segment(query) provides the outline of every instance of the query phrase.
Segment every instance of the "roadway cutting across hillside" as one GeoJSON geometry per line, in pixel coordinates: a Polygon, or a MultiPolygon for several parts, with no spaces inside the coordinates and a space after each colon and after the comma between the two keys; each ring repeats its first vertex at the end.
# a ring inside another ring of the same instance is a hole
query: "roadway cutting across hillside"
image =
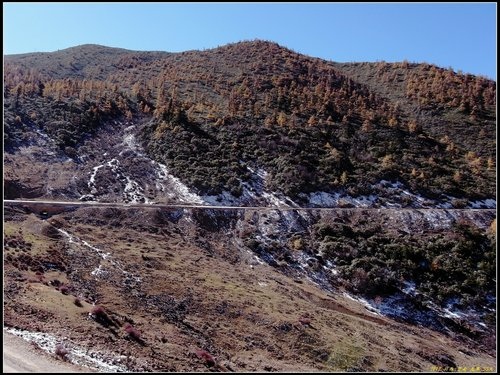
{"type": "Polygon", "coordinates": [[[204,209],[227,210],[306,210],[310,211],[327,210],[343,210],[348,211],[357,210],[368,211],[366,210],[389,211],[420,211],[424,210],[441,211],[496,211],[496,208],[436,208],[382,207],[378,208],[374,207],[305,207],[283,206],[236,206],[214,205],[187,204],[143,203],[98,202],[94,201],[64,201],[42,200],[4,200],[4,205],[10,206],[37,205],[46,205],[66,207],[100,207],[123,208],[154,208],[177,209],[204,209]]]}

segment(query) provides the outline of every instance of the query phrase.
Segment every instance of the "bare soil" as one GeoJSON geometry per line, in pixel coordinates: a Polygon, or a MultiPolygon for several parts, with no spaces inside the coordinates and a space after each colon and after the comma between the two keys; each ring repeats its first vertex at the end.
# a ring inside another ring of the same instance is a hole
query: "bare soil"
{"type": "Polygon", "coordinates": [[[31,372],[46,373],[91,372],[88,368],[77,366],[71,363],[55,359],[26,341],[19,337],[9,333],[4,333],[3,340],[3,373],[26,373],[31,372]]]}

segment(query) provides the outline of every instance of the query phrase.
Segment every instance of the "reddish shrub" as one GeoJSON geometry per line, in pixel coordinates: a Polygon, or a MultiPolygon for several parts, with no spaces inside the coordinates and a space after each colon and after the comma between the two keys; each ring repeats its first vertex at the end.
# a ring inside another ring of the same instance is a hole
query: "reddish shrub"
{"type": "Polygon", "coordinates": [[[97,322],[105,327],[114,326],[116,327],[116,323],[108,316],[103,307],[97,305],[92,308],[91,313],[91,314],[95,320],[97,322]]]}
{"type": "Polygon", "coordinates": [[[96,305],[92,308],[91,313],[93,315],[98,316],[107,317],[107,315],[103,307],[98,305],[96,305]]]}
{"type": "Polygon", "coordinates": [[[199,349],[195,351],[195,353],[198,357],[204,361],[206,365],[210,367],[215,366],[215,359],[211,354],[204,350],[200,349],[199,349]]]}
{"type": "Polygon", "coordinates": [[[61,358],[62,359],[66,359],[66,357],[69,352],[69,350],[65,348],[62,344],[58,343],[55,347],[55,354],[61,358]]]}
{"type": "Polygon", "coordinates": [[[136,340],[140,340],[141,338],[141,332],[128,323],[126,323],[124,327],[124,329],[130,337],[136,340]]]}

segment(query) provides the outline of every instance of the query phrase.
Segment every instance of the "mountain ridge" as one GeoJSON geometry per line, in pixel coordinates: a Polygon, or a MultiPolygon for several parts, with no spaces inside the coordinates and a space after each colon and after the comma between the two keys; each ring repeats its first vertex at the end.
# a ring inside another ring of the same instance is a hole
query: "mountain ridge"
{"type": "MultiPolygon", "coordinates": [[[[304,176],[313,170],[322,171],[310,187],[300,184],[298,190],[331,189],[338,188],[344,171],[356,185],[366,185],[361,176],[375,174],[372,183],[384,178],[397,178],[416,192],[434,195],[444,187],[445,194],[456,195],[457,181],[468,189],[473,199],[491,198],[495,149],[494,83],[449,72],[429,65],[393,64],[363,64],[354,72],[355,66],[337,64],[299,54],[271,42],[255,41],[236,43],[214,49],[170,54],[151,52],[120,52],[120,58],[106,56],[78,61],[70,54],[62,66],[58,63],[56,78],[41,78],[51,75],[55,64],[42,62],[41,77],[37,77],[37,61],[33,61],[27,82],[22,82],[22,68],[13,61],[6,65],[6,93],[22,93],[32,101],[45,100],[64,102],[64,95],[78,96],[80,102],[71,106],[85,108],[96,105],[102,118],[82,122],[94,121],[89,130],[99,126],[106,117],[121,115],[140,117],[153,115],[151,125],[143,136],[147,152],[158,161],[168,161],[182,180],[198,189],[220,193],[216,182],[203,185],[189,179],[185,172],[191,170],[186,164],[172,159],[166,151],[166,137],[195,137],[201,151],[222,143],[226,146],[243,141],[244,146],[258,141],[240,129],[245,126],[257,133],[271,133],[289,141],[279,147],[299,155],[285,162],[301,168],[295,174],[304,176]],[[391,159],[402,157],[403,151],[406,156],[405,169],[397,171],[391,166],[391,159]],[[387,83],[397,95],[378,89],[376,82],[387,83]],[[464,176],[453,175],[457,170],[451,163],[465,166],[464,176]],[[303,146],[315,142],[313,153],[303,154],[303,146]],[[417,81],[426,86],[433,83],[425,97],[417,81]],[[430,176],[432,187],[417,176],[430,176]],[[448,179],[437,187],[437,177],[448,179]],[[480,184],[480,188],[473,188],[472,180],[480,184]],[[226,135],[221,133],[217,128],[230,131],[226,135]],[[438,159],[444,168],[435,166],[438,159]],[[181,130],[181,134],[171,133],[175,129],[181,130]],[[393,150],[384,154],[382,149],[393,150]]],[[[258,163],[283,174],[283,166],[272,165],[273,142],[264,145],[264,155],[258,157],[258,163]]],[[[234,164],[253,155],[246,155],[250,150],[241,150],[237,160],[232,160],[231,173],[245,173],[234,164]]],[[[62,145],[73,147],[84,130],[72,127],[65,130],[75,136],[74,142],[60,141],[62,145]]],[[[185,152],[193,146],[177,138],[173,147],[185,152]]],[[[217,178],[229,189],[230,173],[222,173],[217,178]]],[[[196,162],[203,169],[207,168],[199,155],[196,162]]],[[[12,119],[8,117],[6,134],[10,132],[12,119]]],[[[296,195],[297,189],[289,187],[287,193],[296,195]]],[[[223,155],[213,155],[220,160],[223,155]]]]}
{"type": "Polygon", "coordinates": [[[101,44],[93,43],[85,43],[53,51],[25,52],[20,53],[4,54],[4,58],[11,59],[33,55],[42,54],[51,54],[65,52],[79,52],[82,50],[93,49],[121,51],[124,53],[154,53],[179,54],[193,52],[202,52],[228,48],[232,46],[244,44],[249,46],[258,44],[273,45],[296,54],[302,55],[313,59],[317,59],[336,64],[350,66],[348,65],[370,64],[370,65],[385,64],[400,65],[400,64],[423,65],[432,66],[454,72],[452,73],[482,78],[496,82],[496,80],[482,74],[458,71],[448,68],[439,67],[438,65],[424,61],[410,61],[406,59],[399,61],[395,61],[389,62],[385,60],[367,61],[362,62],[350,61],[341,62],[336,60],[313,56],[309,54],[296,51],[292,48],[287,47],[271,40],[260,39],[256,38],[251,40],[244,40],[228,43],[214,47],[201,48],[175,52],[160,50],[137,50],[121,47],[113,47],[101,44]]]}
{"type": "Polygon", "coordinates": [[[496,313],[496,82],[456,73],[427,64],[335,63],[298,54],[273,42],[243,42],[208,50],[177,53],[103,51],[93,45],[52,55],[6,59],[4,73],[4,198],[109,203],[117,206],[65,207],[23,204],[5,207],[5,323],[8,331],[38,343],[45,350],[63,357],[64,347],[70,347],[69,360],[87,364],[97,357],[100,367],[134,371],[399,371],[420,371],[482,364],[489,370],[495,355],[496,313]],[[225,210],[168,205],[227,206],[225,210]]]}

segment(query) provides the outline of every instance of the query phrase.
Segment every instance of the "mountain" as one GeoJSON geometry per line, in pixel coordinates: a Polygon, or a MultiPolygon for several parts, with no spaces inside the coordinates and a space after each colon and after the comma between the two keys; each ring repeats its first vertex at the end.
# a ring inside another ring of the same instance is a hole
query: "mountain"
{"type": "Polygon", "coordinates": [[[208,50],[177,53],[133,51],[87,44],[55,52],[4,56],[4,198],[88,202],[94,206],[8,205],[5,209],[4,321],[10,332],[36,340],[43,349],[54,352],[57,343],[72,347],[70,361],[103,369],[141,371],[348,371],[421,371],[462,366],[494,366],[496,326],[496,83],[486,78],[460,74],[425,63],[337,63],[302,55],[274,43],[260,40],[236,43],[208,50]],[[99,202],[144,203],[148,208],[95,206],[99,202]],[[187,205],[169,209],[154,207],[158,203],[187,205]],[[81,354],[94,347],[92,357],[81,354]]]}
{"type": "Polygon", "coordinates": [[[150,119],[141,134],[148,155],[169,165],[175,175],[199,193],[213,196],[229,190],[238,198],[249,180],[248,167],[268,171],[272,190],[281,192],[302,204],[308,203],[299,193],[346,190],[352,195],[370,195],[379,180],[399,181],[412,193],[450,203],[454,199],[482,200],[495,197],[496,83],[482,78],[462,75],[426,64],[337,64],[297,54],[274,43],[257,41],[238,43],[206,51],[194,51],[177,54],[138,52],[87,45],[47,54],[5,56],[6,106],[6,146],[15,145],[20,126],[32,126],[54,137],[59,147],[74,157],[74,148],[85,134],[93,132],[108,120],[118,117],[141,120],[150,119]],[[20,95],[26,103],[15,110],[20,95]],[[18,115],[22,124],[15,124],[18,115]]]}

